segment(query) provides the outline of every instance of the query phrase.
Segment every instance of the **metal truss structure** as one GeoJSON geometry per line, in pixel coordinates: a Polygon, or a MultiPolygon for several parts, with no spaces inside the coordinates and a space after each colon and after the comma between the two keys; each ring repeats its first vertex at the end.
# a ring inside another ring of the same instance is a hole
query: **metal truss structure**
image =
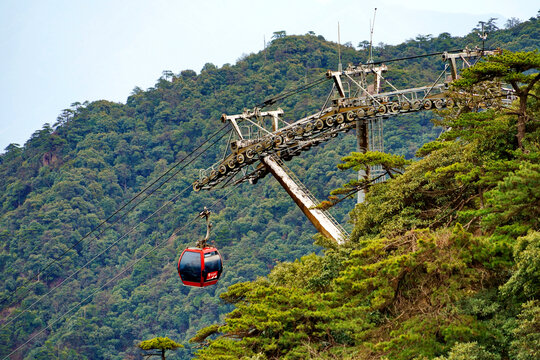
{"type": "MultiPolygon", "coordinates": [[[[498,53],[499,51],[466,50],[456,53],[443,53],[442,58],[446,63],[444,69],[433,84],[421,87],[399,90],[382,75],[389,69],[383,64],[365,64],[347,67],[344,71],[328,71],[326,77],[333,80],[333,89],[320,111],[293,122],[288,122],[283,119],[284,112],[280,108],[270,111],[262,111],[258,107],[236,115],[222,115],[221,122],[230,122],[234,130],[234,139],[230,138],[230,152],[224,156],[223,160],[200,172],[200,178],[194,184],[194,190],[210,189],[222,183],[227,184],[233,180],[237,183],[247,181],[253,184],[270,173],[276,178],[320,232],[341,244],[348,236],[340,226],[322,211],[315,212],[313,208],[316,204],[305,187],[298,185],[299,181],[291,176],[291,172],[285,170],[283,163],[338,135],[355,129],[357,133],[359,151],[383,151],[383,119],[396,115],[436,109],[450,108],[455,105],[453,100],[446,96],[449,82],[458,78],[459,67],[465,68],[470,66],[483,56],[498,53]]],[[[373,168],[361,176],[372,179],[381,175],[382,169],[373,168]]]]}

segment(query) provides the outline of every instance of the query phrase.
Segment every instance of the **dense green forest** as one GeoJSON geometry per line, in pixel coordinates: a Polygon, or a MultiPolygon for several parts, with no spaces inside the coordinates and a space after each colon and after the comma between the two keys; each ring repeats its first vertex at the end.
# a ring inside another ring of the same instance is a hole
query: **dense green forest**
{"type": "MultiPolygon", "coordinates": [[[[219,120],[222,113],[236,114],[270,97],[309,82],[337,66],[337,46],[318,35],[287,36],[279,31],[266,49],[219,68],[207,63],[202,70],[165,71],[152,89],[135,88],[125,104],[103,101],[76,103],[62,112],[54,124],[46,124],[22,146],[11,144],[0,157],[0,355],[18,359],[134,359],[142,357],[137,344],[146,339],[165,336],[185,346],[167,358],[263,358],[533,359],[538,347],[540,260],[539,250],[540,168],[538,85],[530,89],[522,110],[517,100],[512,114],[503,109],[471,112],[422,113],[385,120],[385,151],[412,161],[401,176],[370,188],[364,205],[345,200],[333,208],[334,216],[353,233],[349,244],[339,248],[315,236],[315,231],[276,181],[269,176],[258,183],[195,193],[190,190],[199,170],[222,158],[227,138],[205,149],[201,156],[184,158],[223,126],[219,120]],[[212,209],[213,240],[224,256],[225,270],[217,286],[201,289],[182,286],[175,269],[179,253],[202,236],[205,223],[194,218],[205,205],[212,209]],[[178,162],[194,160],[166,183],[162,175],[178,162]],[[122,206],[145,189],[135,203],[122,206]],[[524,135],[519,142],[516,134],[523,124],[524,135]],[[107,223],[88,236],[105,219],[107,223]]],[[[357,146],[354,133],[315,148],[287,164],[318,198],[356,177],[352,171],[341,171],[335,166],[357,146]]],[[[421,36],[396,46],[378,44],[375,61],[419,55],[479,45],[476,31],[464,37],[421,36]]],[[[400,88],[428,85],[436,79],[444,65],[438,56],[390,63],[387,78],[400,88]]],[[[539,50],[540,27],[536,17],[504,29],[492,28],[485,46],[523,52],[539,50]]],[[[290,121],[319,110],[332,86],[328,84],[288,98],[279,103],[290,121]]],[[[343,64],[366,62],[368,49],[346,44],[342,50],[343,64]]],[[[517,62],[534,64],[527,73],[506,80],[525,83],[539,68],[537,52],[517,62]]],[[[458,85],[461,91],[470,91],[491,72],[472,73],[458,85]]]]}

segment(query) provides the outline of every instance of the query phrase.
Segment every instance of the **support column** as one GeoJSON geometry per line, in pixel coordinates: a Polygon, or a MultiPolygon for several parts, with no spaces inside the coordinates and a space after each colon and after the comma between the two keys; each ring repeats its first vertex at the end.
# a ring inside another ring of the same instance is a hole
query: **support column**
{"type": "MultiPolygon", "coordinates": [[[[368,149],[369,144],[368,143],[368,126],[367,121],[361,120],[356,120],[356,125],[357,147],[357,151],[362,153],[366,153],[368,149]]],[[[358,173],[358,180],[369,179],[369,167],[368,171],[360,170],[358,173]]],[[[365,199],[365,192],[366,191],[362,190],[358,192],[357,203],[363,203],[365,199]]]]}
{"type": "Polygon", "coordinates": [[[345,236],[337,227],[326,215],[324,212],[318,209],[312,209],[316,205],[307,194],[286,172],[271,156],[267,156],[260,160],[269,170],[299,207],[309,220],[310,220],[317,230],[325,236],[335,241],[339,244],[343,244],[345,240],[345,236]]]}

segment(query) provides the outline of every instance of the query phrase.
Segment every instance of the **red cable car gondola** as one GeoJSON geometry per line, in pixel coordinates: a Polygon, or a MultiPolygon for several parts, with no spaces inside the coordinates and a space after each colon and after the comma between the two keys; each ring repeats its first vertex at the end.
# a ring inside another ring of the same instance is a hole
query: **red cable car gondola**
{"type": "Polygon", "coordinates": [[[211,226],[209,219],[210,212],[206,208],[198,216],[206,218],[207,226],[207,232],[206,237],[202,240],[197,242],[197,247],[189,247],[183,251],[178,262],[178,273],[184,285],[188,286],[203,287],[216,284],[220,277],[223,269],[221,256],[216,248],[207,246],[206,242],[209,238],[211,226]]]}
{"type": "Polygon", "coordinates": [[[198,247],[191,247],[184,250],[178,262],[178,271],[183,284],[189,286],[203,287],[216,284],[217,283],[222,272],[222,260],[218,250],[214,247],[196,248],[198,247]]]}

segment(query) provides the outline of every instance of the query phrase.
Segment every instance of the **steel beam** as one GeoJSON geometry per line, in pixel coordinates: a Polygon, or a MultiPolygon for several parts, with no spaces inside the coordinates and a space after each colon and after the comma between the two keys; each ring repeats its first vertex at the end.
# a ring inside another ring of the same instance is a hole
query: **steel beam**
{"type": "Polygon", "coordinates": [[[334,240],[339,244],[343,244],[345,240],[345,236],[331,220],[326,215],[322,210],[314,209],[316,205],[310,197],[287,173],[271,156],[267,156],[261,159],[261,161],[269,170],[299,207],[306,216],[312,223],[318,231],[326,237],[334,240]]]}

